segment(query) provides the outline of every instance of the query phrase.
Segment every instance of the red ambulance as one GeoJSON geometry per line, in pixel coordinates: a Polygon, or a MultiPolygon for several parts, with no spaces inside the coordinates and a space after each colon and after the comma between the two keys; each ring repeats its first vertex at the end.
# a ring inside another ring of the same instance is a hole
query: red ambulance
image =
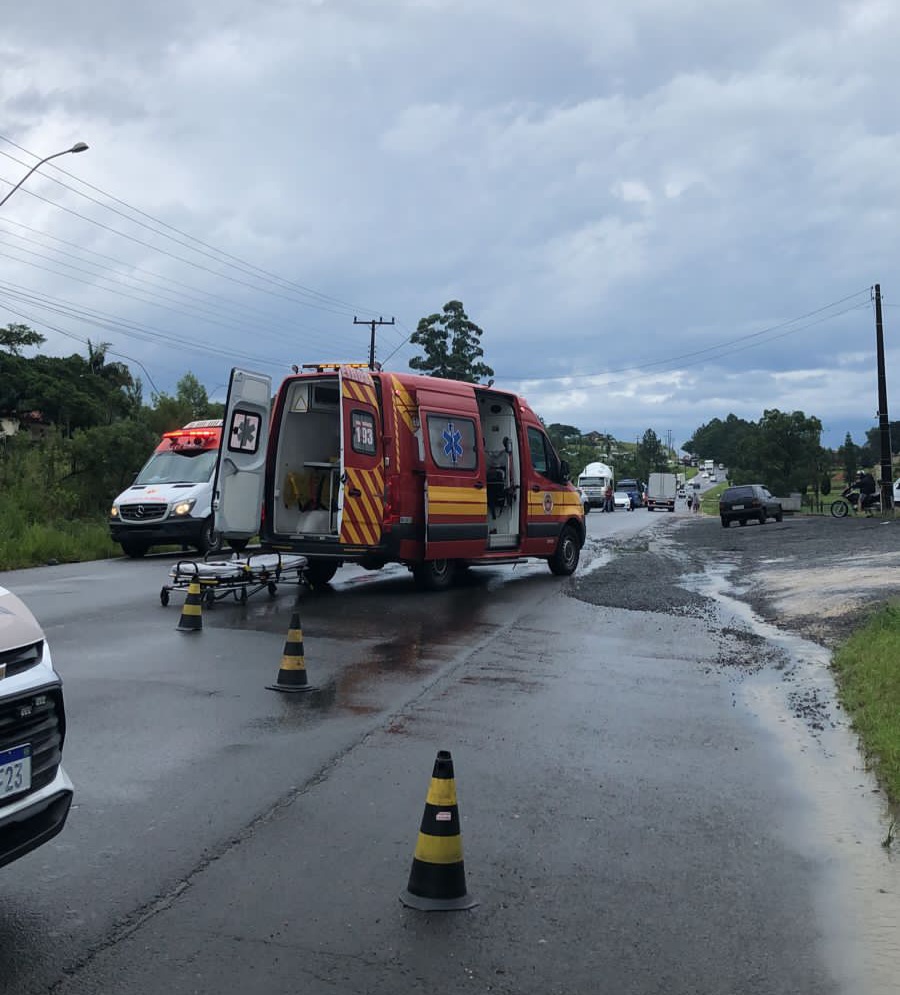
{"type": "Polygon", "coordinates": [[[232,370],[213,494],[215,527],[227,540],[242,542],[257,534],[265,547],[308,556],[312,582],[326,583],[343,562],[354,562],[373,570],[395,561],[408,565],[422,589],[447,588],[460,567],[543,558],[556,575],[569,575],[576,569],[585,537],[583,505],[542,425],[523,397],[491,387],[424,376],[380,371],[353,364],[319,364],[285,378],[272,405],[270,377],[237,369],[232,370]]]}

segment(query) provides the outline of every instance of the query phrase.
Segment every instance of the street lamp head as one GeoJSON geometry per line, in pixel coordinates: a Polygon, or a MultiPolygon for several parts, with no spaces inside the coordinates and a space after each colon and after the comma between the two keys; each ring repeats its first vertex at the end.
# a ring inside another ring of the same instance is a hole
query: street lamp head
{"type": "Polygon", "coordinates": [[[72,148],[67,151],[74,153],[79,153],[85,151],[90,147],[86,143],[82,142],[77,142],[72,148]]]}

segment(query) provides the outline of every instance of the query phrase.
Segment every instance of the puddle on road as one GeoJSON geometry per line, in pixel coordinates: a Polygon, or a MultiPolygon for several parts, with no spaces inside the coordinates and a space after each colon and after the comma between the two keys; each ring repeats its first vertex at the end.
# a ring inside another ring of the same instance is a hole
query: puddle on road
{"type": "Polygon", "coordinates": [[[709,568],[705,574],[682,578],[682,583],[715,600],[724,627],[741,627],[776,649],[777,666],[764,666],[741,683],[743,703],[775,736],[789,765],[781,774],[790,777],[799,796],[809,799],[813,818],[798,829],[800,850],[818,855],[826,871],[816,895],[825,935],[824,948],[833,974],[851,995],[886,995],[897,991],[900,965],[900,857],[881,845],[893,817],[873,775],[868,772],[847,718],[837,702],[828,649],[766,622],[735,596],[729,577],[732,565],[709,568]]]}

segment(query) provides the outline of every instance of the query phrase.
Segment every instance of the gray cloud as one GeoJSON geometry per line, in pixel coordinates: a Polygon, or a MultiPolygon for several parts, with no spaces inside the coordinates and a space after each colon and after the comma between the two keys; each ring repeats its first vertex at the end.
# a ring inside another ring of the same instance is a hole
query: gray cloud
{"type": "MultiPolygon", "coordinates": [[[[826,421],[832,445],[874,424],[874,334],[865,289],[880,279],[890,302],[890,266],[898,254],[898,130],[893,116],[900,10],[882,2],[718,5],[640,0],[627,6],[574,0],[550,6],[500,0],[357,2],[162,2],[151,7],[90,0],[82,5],[43,4],[40,22],[25,7],[9,12],[0,67],[0,105],[10,138],[41,156],[83,137],[92,152],[56,164],[185,232],[323,293],[400,318],[404,324],[385,331],[380,355],[387,356],[421,317],[456,296],[485,330],[486,357],[506,386],[523,387],[544,417],[633,435],[650,426],[684,440],[699,423],[730,412],[756,419],[766,407],[802,408],[826,421]],[[858,291],[862,308],[820,323],[738,340],[858,291]],[[571,384],[537,378],[596,373],[571,384]]],[[[5,280],[266,360],[275,371],[337,350],[365,350],[366,336],[352,325],[353,309],[312,309],[159,253],[192,254],[55,186],[48,166],[27,188],[149,243],[141,246],[17,193],[7,217],[114,257],[122,274],[138,266],[209,293],[248,325],[245,333],[142,304],[7,258],[5,280]]],[[[229,360],[122,335],[116,340],[169,386],[189,367],[212,385],[226,378],[229,360]]],[[[14,183],[24,167],[0,157],[0,178],[14,183]]],[[[190,257],[216,272],[225,267],[203,256],[190,257]]]]}

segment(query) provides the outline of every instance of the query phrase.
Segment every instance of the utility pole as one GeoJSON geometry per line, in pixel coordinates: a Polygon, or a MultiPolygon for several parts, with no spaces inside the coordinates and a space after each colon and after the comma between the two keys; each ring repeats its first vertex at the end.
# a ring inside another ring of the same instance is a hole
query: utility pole
{"type": "Polygon", "coordinates": [[[880,284],[875,284],[874,291],[876,323],[877,366],[878,374],[878,411],[880,434],[880,482],[882,509],[887,510],[892,508],[892,454],[888,413],[881,299],[880,284]]]}
{"type": "Polygon", "coordinates": [[[395,325],[395,319],[393,316],[390,321],[385,321],[380,315],[379,319],[364,320],[360,321],[354,316],[353,323],[356,325],[371,325],[371,332],[369,356],[369,368],[375,370],[375,332],[376,326],[391,325],[395,325]]]}

